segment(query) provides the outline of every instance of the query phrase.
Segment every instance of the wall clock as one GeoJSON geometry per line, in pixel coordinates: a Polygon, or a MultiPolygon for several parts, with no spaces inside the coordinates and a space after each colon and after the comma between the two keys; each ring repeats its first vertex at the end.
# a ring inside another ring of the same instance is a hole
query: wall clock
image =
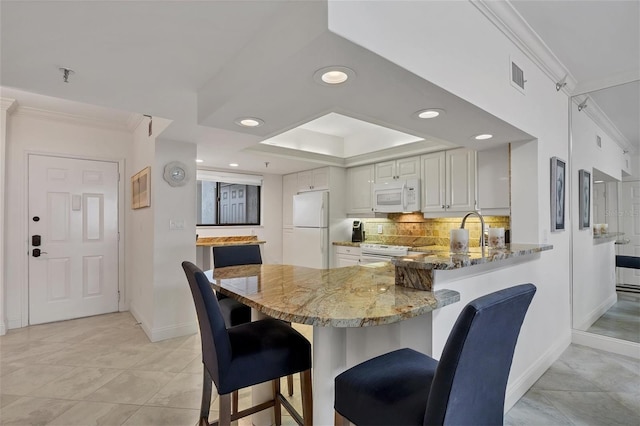
{"type": "Polygon", "coordinates": [[[189,180],[189,175],[187,171],[187,166],[183,163],[178,161],[174,161],[165,165],[163,177],[166,182],[170,185],[176,187],[185,185],[189,180]]]}

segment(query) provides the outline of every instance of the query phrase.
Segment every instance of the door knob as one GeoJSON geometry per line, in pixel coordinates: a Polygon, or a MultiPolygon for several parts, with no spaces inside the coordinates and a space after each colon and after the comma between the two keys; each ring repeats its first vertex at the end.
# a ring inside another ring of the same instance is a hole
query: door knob
{"type": "Polygon", "coordinates": [[[33,257],[40,257],[42,253],[43,254],[49,254],[46,252],[44,252],[39,249],[35,248],[37,249],[33,249],[32,254],[33,257]]]}

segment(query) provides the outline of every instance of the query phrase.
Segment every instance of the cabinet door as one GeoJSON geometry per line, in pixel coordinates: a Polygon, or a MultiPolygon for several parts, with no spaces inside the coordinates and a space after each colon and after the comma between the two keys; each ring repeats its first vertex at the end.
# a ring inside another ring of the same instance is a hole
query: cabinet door
{"type": "Polygon", "coordinates": [[[312,190],[329,190],[329,168],[321,168],[312,170],[312,190]]]}
{"type": "Polygon", "coordinates": [[[476,206],[476,188],[475,184],[476,162],[476,151],[462,148],[446,152],[446,194],[447,198],[446,206],[448,211],[462,212],[474,210],[476,206]]]}
{"type": "Polygon", "coordinates": [[[421,156],[422,182],[422,212],[444,212],[446,206],[445,187],[445,152],[438,152],[421,156]]]}
{"type": "Polygon", "coordinates": [[[294,234],[294,229],[283,229],[283,239],[282,243],[283,251],[283,264],[291,265],[295,263],[294,234]]]}
{"type": "Polygon", "coordinates": [[[374,179],[374,165],[366,165],[364,166],[354,167],[347,169],[347,213],[352,213],[356,214],[369,213],[373,212],[372,193],[372,186],[374,179]]]}
{"type": "Polygon", "coordinates": [[[505,214],[508,214],[510,204],[509,199],[509,147],[506,145],[496,148],[477,152],[477,170],[478,208],[484,210],[493,210],[492,215],[497,213],[495,209],[503,210],[505,214]]]}
{"type": "Polygon", "coordinates": [[[392,160],[375,164],[375,183],[384,183],[393,181],[395,179],[396,171],[396,161],[392,160]]]}
{"type": "Polygon", "coordinates": [[[344,255],[338,255],[336,259],[336,267],[356,266],[359,265],[360,261],[359,262],[359,257],[344,255]]]}
{"type": "Polygon", "coordinates": [[[285,228],[293,226],[293,196],[297,193],[298,189],[298,185],[297,174],[296,173],[283,176],[283,202],[282,213],[283,227],[285,228]]]}
{"type": "Polygon", "coordinates": [[[420,168],[420,157],[409,157],[397,160],[396,161],[396,175],[398,179],[418,179],[421,177],[420,168]]]}
{"type": "Polygon", "coordinates": [[[313,186],[313,175],[311,170],[303,172],[297,173],[297,178],[298,192],[304,192],[311,191],[313,186]]]}

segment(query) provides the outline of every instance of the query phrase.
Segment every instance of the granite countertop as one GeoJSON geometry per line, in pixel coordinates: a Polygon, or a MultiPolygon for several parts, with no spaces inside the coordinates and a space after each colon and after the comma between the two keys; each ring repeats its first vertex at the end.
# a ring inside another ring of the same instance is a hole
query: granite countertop
{"type": "Polygon", "coordinates": [[[219,268],[214,271],[209,270],[205,273],[215,289],[267,315],[281,320],[317,326],[348,327],[362,327],[394,323],[430,312],[434,310],[459,301],[459,293],[451,290],[423,291],[394,285],[395,267],[389,263],[376,263],[371,265],[354,266],[322,270],[288,265],[248,265],[219,268]]]}
{"type": "Polygon", "coordinates": [[[334,241],[332,244],[336,246],[356,247],[361,247],[359,246],[363,243],[360,242],[342,241],[341,241],[334,241]]]}
{"type": "Polygon", "coordinates": [[[620,237],[624,236],[625,234],[621,232],[608,232],[608,233],[593,235],[593,239],[599,242],[615,241],[616,240],[620,237]]]}
{"type": "Polygon", "coordinates": [[[495,249],[485,248],[484,255],[479,247],[471,248],[469,253],[465,255],[452,254],[448,247],[436,246],[422,248],[423,253],[396,257],[392,259],[392,263],[397,266],[403,266],[422,269],[430,269],[447,270],[454,269],[492,262],[496,262],[510,258],[524,256],[553,249],[552,245],[544,244],[540,245],[536,244],[507,244],[505,249],[495,249]]]}
{"type": "Polygon", "coordinates": [[[267,242],[259,239],[258,241],[257,236],[227,236],[225,237],[201,237],[197,238],[196,243],[196,247],[203,246],[211,247],[218,246],[241,245],[250,245],[263,244],[267,242]]]}
{"type": "Polygon", "coordinates": [[[480,248],[471,248],[469,253],[464,255],[451,254],[448,247],[433,247],[429,250],[425,249],[424,254],[415,254],[404,256],[399,256],[392,259],[391,263],[396,266],[396,285],[410,287],[430,291],[433,287],[434,275],[433,270],[450,270],[468,267],[475,265],[497,262],[512,258],[525,256],[553,249],[553,245],[523,244],[509,244],[503,249],[495,249],[485,248],[484,254],[480,248]]]}

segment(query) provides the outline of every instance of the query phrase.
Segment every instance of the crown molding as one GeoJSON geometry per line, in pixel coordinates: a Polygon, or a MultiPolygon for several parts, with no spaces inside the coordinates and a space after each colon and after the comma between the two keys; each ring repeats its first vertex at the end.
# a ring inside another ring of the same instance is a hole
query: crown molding
{"type": "Polygon", "coordinates": [[[517,11],[509,1],[479,0],[469,0],[473,5],[484,15],[508,38],[541,70],[554,82],[559,82],[566,76],[566,84],[561,90],[570,97],[577,81],[570,72],[540,37],[517,11]]]}
{"type": "Polygon", "coordinates": [[[15,114],[17,116],[23,116],[33,118],[79,125],[111,130],[116,130],[129,132],[128,124],[130,119],[127,122],[101,119],[101,118],[66,113],[31,107],[19,106],[15,114]]]}
{"type": "Polygon", "coordinates": [[[18,104],[16,100],[11,98],[0,97],[0,110],[4,111],[8,114],[10,114],[16,109],[18,104]]]}
{"type": "Polygon", "coordinates": [[[611,121],[594,100],[587,95],[580,95],[573,98],[573,103],[577,105],[587,99],[587,107],[579,112],[575,109],[573,113],[584,113],[605,133],[624,151],[634,154],[636,153],[635,147],[630,142],[611,121]]]}

